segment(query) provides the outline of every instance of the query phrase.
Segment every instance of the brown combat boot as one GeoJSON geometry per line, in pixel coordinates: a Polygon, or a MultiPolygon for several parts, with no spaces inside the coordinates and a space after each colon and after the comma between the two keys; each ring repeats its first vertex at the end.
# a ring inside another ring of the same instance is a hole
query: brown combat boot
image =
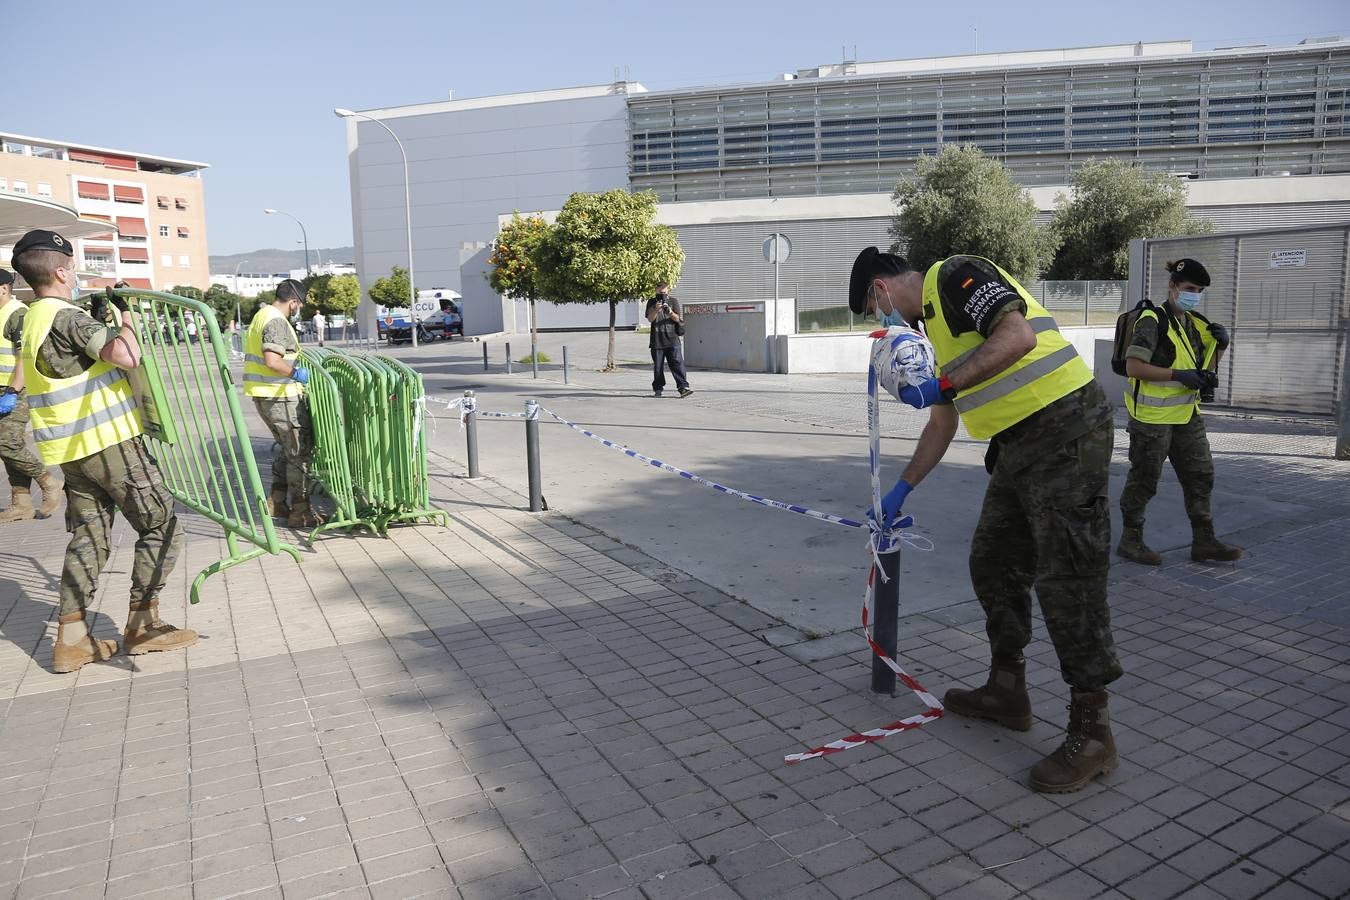
{"type": "Polygon", "coordinates": [[[54,648],[53,672],[61,674],[74,672],[89,662],[106,660],[115,655],[118,649],[116,641],[96,639],[89,634],[83,611],[58,616],[58,631],[54,648]]]}
{"type": "Polygon", "coordinates": [[[1193,540],[1191,548],[1191,557],[1193,561],[1202,562],[1212,561],[1231,562],[1241,558],[1244,552],[1242,548],[1224,543],[1217,538],[1212,525],[1193,526],[1193,540]]]}
{"type": "Polygon", "coordinates": [[[1032,724],[1031,706],[1025,683],[1025,659],[1019,655],[1016,659],[992,662],[987,681],[984,686],[969,690],[954,688],[944,693],[943,704],[947,710],[963,716],[991,720],[1017,731],[1028,731],[1032,724]]]}
{"type": "Polygon", "coordinates": [[[290,514],[290,508],[287,502],[287,495],[285,491],[279,491],[273,490],[268,502],[269,515],[274,518],[288,518],[290,514]]]}
{"type": "Polygon", "coordinates": [[[31,493],[29,488],[12,487],[11,505],[0,512],[0,524],[4,524],[30,520],[34,518],[35,512],[31,499],[31,493]]]}
{"type": "Polygon", "coordinates": [[[199,637],[194,630],[177,628],[160,620],[158,613],[158,600],[131,602],[126,626],[123,637],[124,652],[130,656],[152,652],[184,649],[196,643],[199,637]]]}
{"type": "Polygon", "coordinates": [[[1061,746],[1034,766],[1030,775],[1030,784],[1034,791],[1048,793],[1070,793],[1081,789],[1094,777],[1111,773],[1117,766],[1119,759],[1109,724],[1108,695],[1106,691],[1088,692],[1072,691],[1072,700],[1069,708],[1070,716],[1065,739],[1061,746]]]}
{"type": "Polygon", "coordinates": [[[42,503],[38,511],[39,517],[46,518],[54,514],[60,507],[62,492],[62,485],[53,478],[49,472],[44,472],[36,479],[43,496],[42,503]]]}
{"type": "Polygon", "coordinates": [[[1117,548],[1117,554],[1126,559],[1136,563],[1152,566],[1157,566],[1161,564],[1162,558],[1160,554],[1153,550],[1144,543],[1142,526],[1136,527],[1126,526],[1123,530],[1121,538],[1117,548]]]}
{"type": "Polygon", "coordinates": [[[301,496],[291,507],[287,522],[289,527],[300,529],[316,527],[324,523],[324,519],[310,505],[307,498],[301,496]]]}

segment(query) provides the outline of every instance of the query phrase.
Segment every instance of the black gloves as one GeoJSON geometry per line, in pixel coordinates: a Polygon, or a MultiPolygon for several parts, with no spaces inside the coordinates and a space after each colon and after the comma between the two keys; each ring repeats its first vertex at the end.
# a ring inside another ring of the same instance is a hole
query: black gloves
{"type": "Polygon", "coordinates": [[[1230,335],[1225,327],[1216,323],[1210,323],[1209,328],[1211,335],[1215,340],[1217,345],[1217,350],[1224,350],[1228,348],[1230,344],[1230,335]]]}
{"type": "Polygon", "coordinates": [[[1193,369],[1188,370],[1174,369],[1172,372],[1172,380],[1177,382],[1192,390],[1200,390],[1207,385],[1208,380],[1201,371],[1193,369]]]}
{"type": "Polygon", "coordinates": [[[125,299],[115,294],[112,288],[105,288],[106,301],[119,310],[124,313],[129,311],[129,305],[125,299]]]}

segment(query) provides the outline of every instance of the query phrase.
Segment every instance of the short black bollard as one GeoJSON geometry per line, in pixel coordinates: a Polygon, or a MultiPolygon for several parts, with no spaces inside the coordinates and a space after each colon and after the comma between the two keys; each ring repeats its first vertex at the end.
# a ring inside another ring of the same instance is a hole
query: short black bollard
{"type": "Polygon", "coordinates": [[[564,384],[569,384],[568,365],[568,355],[567,346],[563,344],[562,351],[562,363],[564,384]]]}
{"type": "MultiPolygon", "coordinates": [[[[898,633],[899,584],[899,568],[900,554],[898,541],[892,551],[879,553],[881,568],[875,579],[872,629],[873,639],[892,660],[897,653],[898,633]],[[881,579],[881,572],[885,575],[886,580],[881,579]]],[[[893,695],[896,690],[897,675],[882,659],[873,654],[871,691],[882,694],[893,695]]]]}
{"type": "Polygon", "coordinates": [[[511,356],[510,342],[506,342],[505,345],[507,374],[513,374],[513,362],[511,356]]]}
{"type": "Polygon", "coordinates": [[[486,342],[483,342],[482,348],[483,352],[483,368],[484,372],[489,371],[488,347],[486,342]]]}
{"type": "Polygon", "coordinates": [[[530,511],[535,512],[543,510],[539,447],[539,436],[538,429],[539,407],[535,400],[525,400],[527,465],[530,511]]]}
{"type": "Polygon", "coordinates": [[[477,418],[476,411],[476,401],[474,391],[465,389],[463,401],[463,413],[465,422],[466,440],[466,450],[468,470],[468,477],[475,478],[480,477],[478,457],[478,449],[476,427],[477,418]]]}

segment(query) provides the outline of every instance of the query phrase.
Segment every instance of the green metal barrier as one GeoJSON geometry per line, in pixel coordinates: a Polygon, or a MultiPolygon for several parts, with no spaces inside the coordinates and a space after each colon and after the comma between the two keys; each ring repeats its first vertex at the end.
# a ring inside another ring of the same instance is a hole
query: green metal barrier
{"type": "Polygon", "coordinates": [[[132,378],[146,423],[146,439],[157,458],[166,486],[180,503],[224,528],[229,555],[198,572],[191,585],[190,603],[198,603],[200,587],[207,577],[262,555],[286,553],[300,563],[299,549],[280,541],[271,518],[229,364],[229,352],[219,330],[214,312],[200,301],[164,293],[121,288],[114,293],[128,300],[142,351],[142,364],[132,378]],[[240,539],[254,546],[245,550],[240,539]]]}
{"type": "Polygon", "coordinates": [[[316,391],[314,378],[310,382],[311,414],[315,430],[316,468],[321,447],[326,458],[323,473],[318,476],[338,506],[334,519],[314,530],[309,540],[326,530],[367,527],[383,535],[393,523],[425,520],[448,524],[447,514],[431,505],[428,485],[424,392],[421,376],[406,365],[386,357],[325,348],[306,347],[302,352],[304,364],[324,375],[316,391]],[[345,451],[345,464],[339,463],[340,447],[345,451]]]}

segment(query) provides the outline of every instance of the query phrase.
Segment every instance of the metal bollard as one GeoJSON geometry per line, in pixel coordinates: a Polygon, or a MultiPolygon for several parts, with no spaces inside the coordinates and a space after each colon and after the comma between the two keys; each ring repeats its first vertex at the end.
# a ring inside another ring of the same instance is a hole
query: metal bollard
{"type": "Polygon", "coordinates": [[[525,400],[527,465],[530,511],[535,512],[543,510],[543,503],[540,466],[538,425],[539,407],[535,400],[525,400]]]}
{"type": "Polygon", "coordinates": [[[484,372],[489,371],[489,363],[487,342],[483,342],[482,348],[483,352],[483,368],[484,372]]]}
{"type": "Polygon", "coordinates": [[[468,470],[468,477],[475,478],[480,476],[478,457],[476,401],[474,390],[464,390],[464,411],[466,438],[466,450],[468,470]]]}
{"type": "MultiPolygon", "coordinates": [[[[898,542],[892,551],[883,550],[879,554],[884,580],[878,575],[874,585],[875,595],[872,628],[874,640],[890,658],[894,658],[897,650],[898,637],[899,573],[900,552],[898,542]]],[[[872,691],[881,694],[894,695],[897,681],[895,672],[874,654],[872,661],[872,691]]]]}
{"type": "Polygon", "coordinates": [[[513,364],[511,356],[510,342],[505,342],[506,360],[506,364],[507,374],[513,374],[513,364]]]}
{"type": "Polygon", "coordinates": [[[563,344],[562,351],[562,363],[564,384],[569,384],[568,367],[568,355],[567,346],[563,344]]]}
{"type": "Polygon", "coordinates": [[[538,351],[536,347],[532,352],[531,356],[532,372],[532,377],[536,379],[538,378],[538,361],[537,359],[538,351]]]}

